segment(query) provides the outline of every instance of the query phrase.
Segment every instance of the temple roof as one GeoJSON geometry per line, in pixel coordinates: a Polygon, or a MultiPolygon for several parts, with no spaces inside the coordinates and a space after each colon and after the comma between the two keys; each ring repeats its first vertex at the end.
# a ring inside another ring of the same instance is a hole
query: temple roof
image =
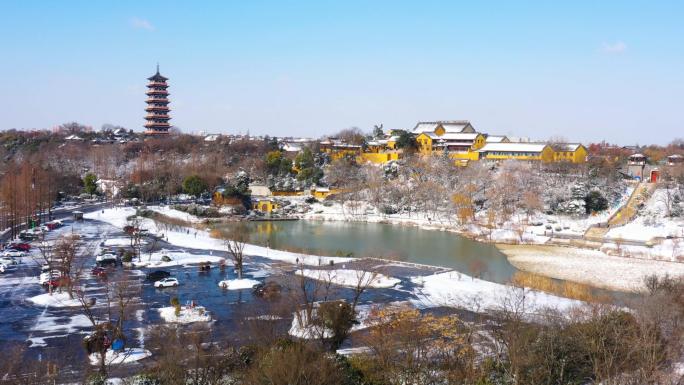
{"type": "Polygon", "coordinates": [[[160,74],[159,69],[159,65],[157,65],[157,69],[156,73],[152,76],[147,79],[153,81],[155,81],[164,82],[169,79],[165,77],[160,74]]]}

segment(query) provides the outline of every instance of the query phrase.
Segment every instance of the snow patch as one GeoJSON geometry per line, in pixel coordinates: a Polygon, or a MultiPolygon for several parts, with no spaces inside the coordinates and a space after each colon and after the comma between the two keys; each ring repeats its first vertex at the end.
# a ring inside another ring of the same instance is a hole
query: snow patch
{"type": "Polygon", "coordinates": [[[328,281],[341,286],[356,287],[360,282],[368,287],[375,288],[390,288],[401,282],[399,279],[387,276],[382,274],[360,270],[343,269],[317,270],[301,269],[303,270],[297,270],[296,274],[320,281],[328,281]]]}
{"type": "MultiPolygon", "coordinates": [[[[135,362],[151,356],[151,352],[147,350],[139,348],[130,348],[120,352],[116,352],[112,350],[107,350],[105,357],[105,361],[107,365],[112,365],[125,364],[135,362]]],[[[100,353],[94,353],[89,356],[90,365],[96,366],[100,364],[100,353]]]]}
{"type": "Polygon", "coordinates": [[[218,283],[218,286],[224,289],[230,290],[249,289],[253,288],[255,284],[256,285],[260,283],[260,281],[250,279],[242,278],[244,279],[239,279],[223,280],[218,283]]]}
{"type": "Polygon", "coordinates": [[[174,306],[158,308],[161,318],[170,323],[174,323],[187,324],[197,322],[208,322],[212,321],[211,315],[204,307],[200,306],[191,307],[187,306],[181,308],[179,316],[176,316],[174,306]]]}
{"type": "Polygon", "coordinates": [[[70,298],[68,293],[63,292],[61,293],[46,293],[38,295],[33,297],[27,298],[27,300],[38,306],[57,307],[55,308],[66,307],[77,307],[82,306],[78,299],[74,298],[70,298]]]}

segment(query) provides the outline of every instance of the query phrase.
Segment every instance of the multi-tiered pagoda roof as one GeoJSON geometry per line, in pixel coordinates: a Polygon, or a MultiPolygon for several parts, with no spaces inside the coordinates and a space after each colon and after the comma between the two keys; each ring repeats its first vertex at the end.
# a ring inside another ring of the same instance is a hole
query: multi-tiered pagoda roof
{"type": "Polygon", "coordinates": [[[169,94],[168,89],[167,78],[161,75],[159,71],[159,66],[157,66],[157,72],[152,76],[148,78],[148,82],[146,95],[148,96],[146,101],[147,105],[146,110],[147,114],[145,117],[146,122],[145,126],[146,130],[146,134],[156,135],[157,134],[168,134],[170,126],[169,121],[171,118],[169,114],[170,110],[168,106],[170,102],[168,98],[169,94]]]}

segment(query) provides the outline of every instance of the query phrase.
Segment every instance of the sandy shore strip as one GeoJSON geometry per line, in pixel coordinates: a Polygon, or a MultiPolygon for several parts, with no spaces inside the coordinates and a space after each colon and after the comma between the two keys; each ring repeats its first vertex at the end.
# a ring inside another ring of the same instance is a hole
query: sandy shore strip
{"type": "Polygon", "coordinates": [[[610,256],[598,250],[594,250],[554,246],[532,245],[508,245],[498,244],[497,248],[506,255],[511,264],[521,270],[553,278],[571,281],[611,290],[627,292],[637,292],[645,290],[643,279],[647,276],[655,274],[662,276],[666,274],[673,276],[684,276],[684,264],[664,261],[638,259],[610,256]]]}

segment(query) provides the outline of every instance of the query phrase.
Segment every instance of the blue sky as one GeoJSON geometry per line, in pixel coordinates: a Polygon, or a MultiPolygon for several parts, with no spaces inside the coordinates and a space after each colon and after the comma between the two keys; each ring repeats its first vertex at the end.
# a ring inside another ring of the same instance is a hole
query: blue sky
{"type": "Polygon", "coordinates": [[[72,120],[99,128],[105,122],[140,130],[143,124],[145,83],[159,61],[162,73],[170,79],[173,123],[186,132],[247,132],[258,134],[319,136],[353,126],[367,130],[380,123],[389,128],[412,128],[417,120],[468,119],[481,132],[546,139],[559,136],[574,141],[609,141],[624,144],[667,143],[684,132],[684,2],[634,1],[499,1],[464,2],[448,1],[231,1],[201,2],[149,1],[2,1],[0,9],[0,128],[47,128],[72,120]]]}

